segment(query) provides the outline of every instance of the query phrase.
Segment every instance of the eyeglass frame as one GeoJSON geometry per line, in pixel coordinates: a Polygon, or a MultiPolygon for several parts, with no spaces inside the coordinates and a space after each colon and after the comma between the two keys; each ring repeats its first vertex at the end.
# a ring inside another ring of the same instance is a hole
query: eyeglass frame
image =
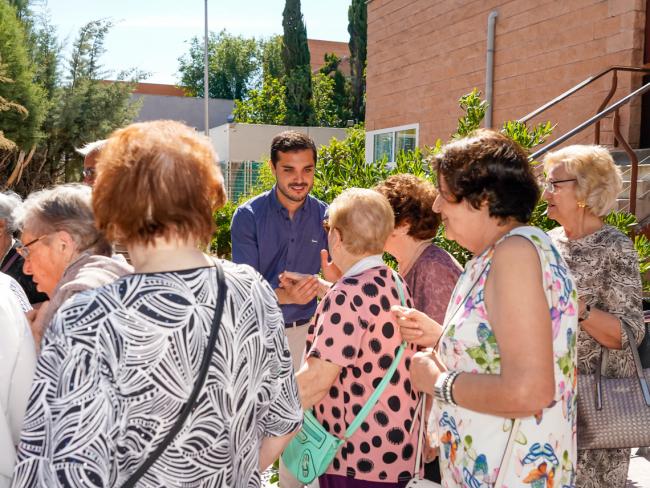
{"type": "Polygon", "coordinates": [[[25,259],[29,257],[30,253],[29,247],[33,245],[52,234],[53,233],[48,233],[36,238],[25,244],[21,244],[21,245],[16,247],[16,251],[17,251],[19,255],[25,259]]]}
{"type": "Polygon", "coordinates": [[[570,178],[572,179],[554,180],[547,180],[543,182],[542,186],[544,189],[546,191],[553,194],[557,191],[557,189],[555,185],[558,183],[577,181],[577,178],[570,178]]]}
{"type": "Polygon", "coordinates": [[[342,237],[342,232],[338,228],[330,226],[329,221],[329,219],[323,219],[322,224],[323,228],[326,232],[328,235],[330,232],[330,231],[335,229],[339,231],[339,233],[341,241],[343,240],[342,237]]]}

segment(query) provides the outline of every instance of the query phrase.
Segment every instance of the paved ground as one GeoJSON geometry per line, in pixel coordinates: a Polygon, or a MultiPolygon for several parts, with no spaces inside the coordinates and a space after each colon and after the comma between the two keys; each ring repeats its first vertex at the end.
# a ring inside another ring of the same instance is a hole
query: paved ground
{"type": "MultiPolygon", "coordinates": [[[[650,488],[650,449],[646,448],[646,450],[640,452],[636,449],[632,449],[631,459],[626,488],[650,488]]],[[[268,482],[273,472],[270,468],[263,476],[262,485],[266,488],[275,488],[278,486],[268,482]]]]}
{"type": "Polygon", "coordinates": [[[642,450],[633,449],[631,459],[626,488],[650,488],[650,448],[645,448],[642,450]]]}

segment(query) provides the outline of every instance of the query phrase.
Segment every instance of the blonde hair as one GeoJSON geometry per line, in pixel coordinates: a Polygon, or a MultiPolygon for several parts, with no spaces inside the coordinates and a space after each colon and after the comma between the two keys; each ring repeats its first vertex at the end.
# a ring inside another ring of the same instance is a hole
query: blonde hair
{"type": "Polygon", "coordinates": [[[606,148],[594,145],[572,145],[554,152],[548,152],[543,161],[546,172],[560,164],[564,164],[566,170],[569,175],[576,178],[576,195],[579,201],[584,201],[587,207],[598,217],[602,217],[615,207],[617,197],[622,190],[622,179],[620,170],[606,148]]]}
{"type": "Polygon", "coordinates": [[[329,220],[330,228],[337,228],[341,234],[343,245],[348,252],[355,255],[368,254],[381,254],[387,239],[394,228],[394,213],[386,197],[373,190],[357,188],[351,188],[342,192],[332,203],[329,207],[329,220]]]}

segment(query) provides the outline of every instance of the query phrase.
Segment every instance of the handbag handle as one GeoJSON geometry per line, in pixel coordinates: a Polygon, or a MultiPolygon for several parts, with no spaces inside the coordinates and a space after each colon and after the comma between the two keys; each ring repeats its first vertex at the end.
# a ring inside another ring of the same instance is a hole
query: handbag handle
{"type": "Polygon", "coordinates": [[[203,355],[199,371],[192,391],[186,402],[181,410],[177,419],[162,441],[146,460],[128,479],[122,486],[122,488],[133,488],[137,482],[156,461],[173,440],[181,429],[189,414],[193,409],[199,393],[202,388],[206,378],[215,345],[221,322],[227,289],[223,271],[221,265],[215,261],[215,265],[217,277],[218,292],[217,301],[207,345],[203,355]]]}
{"type": "MultiPolygon", "coordinates": [[[[357,415],[346,430],[344,435],[344,439],[350,438],[360,426],[373,408],[379,399],[384,390],[392,378],[403,355],[406,345],[406,341],[403,341],[399,347],[393,361],[379,384],[364,406],[357,415]]],[[[402,306],[405,306],[405,297],[402,283],[398,274],[393,270],[393,277],[395,281],[402,306]]]]}
{"type": "MultiPolygon", "coordinates": [[[[650,407],[650,389],[646,378],[643,369],[637,347],[634,345],[634,337],[629,326],[622,321],[620,321],[621,328],[625,333],[628,339],[628,345],[631,351],[636,372],[643,397],[647,406],[650,407]]],[[[601,345],[601,350],[597,367],[595,373],[595,382],[596,410],[602,410],[603,403],[602,386],[602,366],[604,351],[605,347],[601,345]]]]}

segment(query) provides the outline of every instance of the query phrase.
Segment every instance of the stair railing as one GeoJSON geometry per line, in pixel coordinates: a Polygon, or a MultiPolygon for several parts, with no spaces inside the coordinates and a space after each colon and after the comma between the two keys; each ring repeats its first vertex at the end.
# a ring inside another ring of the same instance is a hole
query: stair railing
{"type": "Polygon", "coordinates": [[[629,198],[629,210],[633,215],[636,210],[636,202],[638,171],[638,157],[621,133],[619,109],[634,98],[642,95],[650,90],[650,82],[644,85],[607,107],[607,105],[617,91],[618,71],[637,73],[650,73],[650,68],[623,66],[612,66],[595,75],[589,77],[542,106],[530,113],[519,119],[519,122],[524,123],[544,112],[612,71],[612,80],[610,90],[598,109],[596,114],[570,131],[530,155],[530,160],[536,160],[542,155],[589,127],[595,124],[594,143],[600,145],[600,123],[603,118],[613,113],[613,132],[615,140],[621,145],[630,160],[631,170],[631,180],[629,198]]]}

